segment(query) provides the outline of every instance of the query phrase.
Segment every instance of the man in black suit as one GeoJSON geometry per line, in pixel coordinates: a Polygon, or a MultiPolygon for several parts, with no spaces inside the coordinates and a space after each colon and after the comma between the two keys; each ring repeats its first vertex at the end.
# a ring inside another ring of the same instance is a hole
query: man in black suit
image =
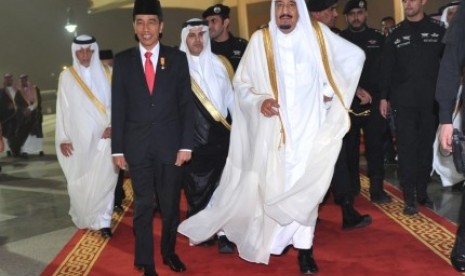
{"type": "Polygon", "coordinates": [[[115,59],[112,83],[112,150],[114,163],[121,168],[130,168],[134,192],[134,201],[135,265],[144,269],[144,275],[156,275],[153,251],[152,219],[155,199],[154,194],[158,196],[163,224],[162,228],[161,249],[164,264],[168,265],[173,271],[180,272],[187,269],[175,253],[176,232],[179,221],[179,204],[181,184],[182,165],[190,159],[193,146],[194,112],[194,104],[186,55],[179,50],[159,44],[159,37],[163,29],[163,18],[160,2],[156,0],[136,0],[134,4],[133,17],[133,26],[139,45],[118,54],[115,59]]]}

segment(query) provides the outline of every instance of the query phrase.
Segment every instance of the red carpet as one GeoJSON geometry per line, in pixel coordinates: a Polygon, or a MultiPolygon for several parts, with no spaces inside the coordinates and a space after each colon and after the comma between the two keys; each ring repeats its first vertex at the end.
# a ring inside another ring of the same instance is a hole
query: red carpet
{"type": "MultiPolygon", "coordinates": [[[[320,269],[319,275],[325,276],[358,275],[364,276],[379,275],[433,276],[460,275],[449,265],[448,256],[453,243],[456,226],[426,208],[421,208],[421,214],[409,218],[402,215],[402,202],[399,198],[401,193],[390,185],[386,185],[388,190],[393,195],[394,203],[382,206],[374,205],[367,200],[368,180],[362,176],[363,188],[362,195],[357,198],[355,206],[362,213],[370,214],[373,218],[373,224],[365,228],[349,231],[341,231],[341,216],[339,207],[333,204],[331,198],[320,210],[320,218],[315,237],[314,254],[320,269]]],[[[127,211],[122,218],[115,215],[114,237],[107,243],[95,232],[78,231],[71,241],[41,275],[141,275],[133,266],[134,239],[132,233],[132,209],[127,207],[127,211]]],[[[210,247],[190,247],[185,237],[179,236],[177,246],[177,252],[186,265],[188,270],[181,274],[172,272],[162,264],[158,248],[160,237],[160,219],[158,214],[154,222],[155,229],[157,273],[161,275],[299,275],[295,250],[291,250],[284,256],[271,258],[269,266],[249,263],[239,258],[237,254],[229,255],[218,255],[216,246],[210,247]]]]}

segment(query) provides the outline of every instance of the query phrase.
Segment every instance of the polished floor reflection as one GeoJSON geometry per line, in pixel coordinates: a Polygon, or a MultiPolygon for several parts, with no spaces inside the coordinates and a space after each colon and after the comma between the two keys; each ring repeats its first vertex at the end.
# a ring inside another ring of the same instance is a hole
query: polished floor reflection
{"type": "MultiPolygon", "coordinates": [[[[30,276],[39,275],[76,231],[68,214],[69,204],[65,180],[57,161],[54,146],[54,129],[55,119],[54,115],[46,115],[44,119],[44,130],[45,138],[44,145],[45,157],[31,156],[27,159],[22,159],[7,157],[5,153],[1,154],[0,163],[2,170],[0,174],[0,276],[30,276]]],[[[453,221],[457,221],[461,193],[450,189],[442,188],[437,178],[433,176],[433,181],[429,186],[429,194],[434,203],[434,211],[441,215],[453,221]]],[[[387,181],[397,185],[395,165],[387,165],[387,181]]]]}

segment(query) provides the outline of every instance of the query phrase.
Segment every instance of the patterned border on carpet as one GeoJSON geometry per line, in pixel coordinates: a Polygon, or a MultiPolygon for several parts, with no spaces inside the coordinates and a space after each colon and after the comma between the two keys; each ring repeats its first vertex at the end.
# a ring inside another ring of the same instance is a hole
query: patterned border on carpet
{"type": "MultiPolygon", "coordinates": [[[[395,187],[391,186],[387,191],[392,197],[392,203],[386,204],[373,204],[391,219],[402,227],[450,265],[449,255],[454,242],[455,236],[451,231],[432,218],[423,213],[431,213],[431,216],[437,216],[436,214],[423,210],[415,216],[407,216],[402,213],[404,205],[403,201],[400,197],[401,193],[397,191],[394,192],[395,187]]],[[[108,242],[108,239],[103,239],[98,231],[92,231],[88,230],[83,235],[79,241],[59,266],[53,275],[60,276],[66,276],[87,275],[95,263],[108,242]]],[[[124,187],[126,197],[123,203],[124,212],[119,214],[114,213],[112,217],[112,231],[116,229],[127,211],[133,200],[133,194],[130,180],[125,180],[124,187]]],[[[369,179],[365,176],[361,174],[361,194],[369,200],[369,179]]]]}
{"type": "MultiPolygon", "coordinates": [[[[99,231],[86,230],[82,237],[72,250],[66,257],[54,273],[53,276],[65,276],[88,275],[91,269],[105,247],[109,240],[102,237],[99,231]]],[[[112,231],[114,232],[123,218],[133,200],[133,194],[130,181],[128,178],[124,183],[123,188],[125,192],[125,198],[122,204],[124,211],[120,213],[114,212],[112,216],[112,231]]]]}
{"type": "MultiPolygon", "coordinates": [[[[392,202],[388,204],[373,204],[376,206],[385,214],[397,223],[444,260],[450,264],[450,254],[455,238],[455,234],[454,234],[436,221],[422,213],[422,211],[415,215],[411,216],[403,215],[404,201],[394,193],[387,191],[392,197],[392,202]]],[[[370,201],[369,190],[369,178],[363,175],[360,175],[361,181],[361,194],[370,201]]]]}

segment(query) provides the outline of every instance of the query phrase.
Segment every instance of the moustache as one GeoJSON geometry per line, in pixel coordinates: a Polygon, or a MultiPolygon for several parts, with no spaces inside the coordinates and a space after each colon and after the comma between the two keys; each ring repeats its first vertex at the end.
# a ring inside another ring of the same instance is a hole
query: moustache
{"type": "Polygon", "coordinates": [[[280,18],[278,19],[287,18],[291,19],[292,17],[292,16],[288,14],[284,14],[278,17],[280,18]]]}

